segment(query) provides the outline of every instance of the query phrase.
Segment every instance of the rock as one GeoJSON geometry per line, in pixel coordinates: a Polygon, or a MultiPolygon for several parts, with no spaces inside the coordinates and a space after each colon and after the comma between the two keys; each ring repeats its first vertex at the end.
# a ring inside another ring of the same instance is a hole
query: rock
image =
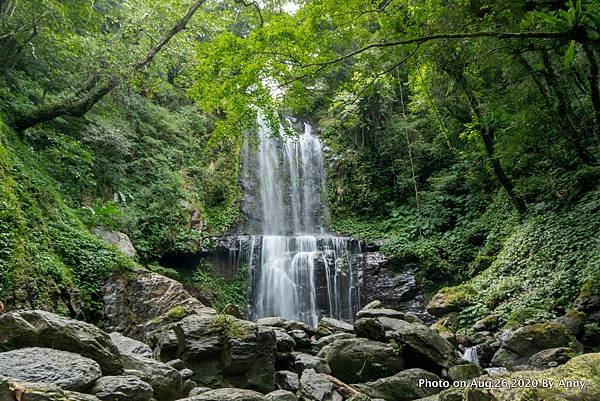
{"type": "Polygon", "coordinates": [[[235,388],[223,388],[221,389],[213,390],[188,398],[182,399],[179,401],[267,401],[269,400],[260,393],[254,391],[235,388]]]}
{"type": "Polygon", "coordinates": [[[142,342],[126,337],[121,334],[117,332],[113,332],[109,334],[112,341],[115,345],[121,354],[132,354],[137,355],[148,358],[152,358],[152,349],[146,344],[142,342]]]}
{"type": "Polygon", "coordinates": [[[30,310],[6,313],[0,316],[0,351],[5,351],[28,347],[46,347],[75,353],[93,360],[99,364],[103,374],[108,375],[122,374],[123,370],[122,361],[118,349],[112,342],[109,336],[101,330],[90,324],[62,317],[52,313],[38,310],[30,310]]]}
{"type": "Polygon", "coordinates": [[[153,390],[151,386],[147,383],[135,376],[104,376],[97,381],[91,390],[92,394],[102,401],[150,401],[152,398],[153,390]]]}
{"type": "Polygon", "coordinates": [[[551,322],[549,323],[538,323],[522,327],[514,331],[504,333],[502,337],[502,341],[500,349],[496,352],[492,360],[493,365],[511,368],[520,365],[526,364],[531,356],[536,353],[546,349],[564,347],[572,347],[578,352],[582,351],[582,345],[576,340],[571,331],[561,324],[551,322]]]}
{"type": "Polygon", "coordinates": [[[183,387],[183,380],[180,372],[170,366],[152,359],[133,354],[125,354],[123,357],[124,366],[128,369],[136,371],[135,375],[152,386],[154,398],[159,401],[169,401],[177,399],[184,394],[183,387]]]}
{"type": "Polygon", "coordinates": [[[185,362],[180,359],[174,359],[167,362],[165,363],[169,366],[179,371],[180,371],[187,368],[185,362]]]}
{"type": "Polygon", "coordinates": [[[284,323],[284,327],[288,332],[295,331],[301,331],[305,332],[308,336],[313,336],[317,334],[317,333],[315,328],[303,322],[290,320],[292,321],[287,321],[284,323]]]}
{"type": "Polygon", "coordinates": [[[461,363],[460,356],[451,343],[444,339],[436,332],[430,328],[420,323],[409,323],[401,320],[382,317],[379,319],[385,328],[390,331],[388,335],[401,346],[403,350],[403,355],[409,366],[425,368],[435,372],[441,371],[441,368],[448,368],[453,365],[461,363]]]}
{"type": "Polygon", "coordinates": [[[296,343],[294,339],[290,335],[283,331],[279,330],[273,330],[276,339],[277,349],[280,352],[286,352],[291,351],[295,346],[296,348],[296,343]]]}
{"type": "MultiPolygon", "coordinates": [[[[479,388],[470,388],[462,389],[463,400],[490,401],[529,401],[533,400],[554,401],[563,401],[567,400],[578,401],[591,401],[600,400],[600,353],[580,355],[572,359],[565,364],[556,368],[539,371],[512,372],[501,377],[509,383],[518,382],[522,380],[527,383],[536,381],[540,382],[544,380],[555,384],[551,389],[546,386],[509,386],[509,388],[495,388],[491,389],[479,388]],[[582,389],[573,386],[582,383],[586,386],[582,389]]],[[[485,380],[492,384],[499,376],[484,376],[477,379],[478,381],[485,380]]]]}
{"type": "Polygon", "coordinates": [[[471,301],[472,297],[477,294],[470,284],[464,284],[454,287],[448,287],[444,288],[434,295],[427,306],[427,311],[431,314],[437,317],[441,317],[448,314],[448,313],[460,311],[463,307],[468,306],[471,301]]]}
{"type": "Polygon", "coordinates": [[[196,387],[189,391],[188,397],[191,397],[205,393],[213,390],[213,389],[205,387],[196,387]]]}
{"type": "Polygon", "coordinates": [[[90,387],[101,375],[100,366],[95,361],[74,353],[45,348],[24,348],[0,353],[0,375],[17,381],[36,382],[55,385],[60,388],[66,390],[81,391],[90,387]]]}
{"type": "Polygon", "coordinates": [[[265,395],[265,398],[270,401],[296,401],[298,400],[295,394],[289,391],[283,390],[277,390],[272,392],[265,395]]]}
{"type": "Polygon", "coordinates": [[[223,310],[224,314],[232,316],[239,319],[243,319],[244,315],[240,310],[238,306],[233,304],[227,304],[223,310]]]}
{"type": "Polygon", "coordinates": [[[491,314],[479,320],[474,324],[473,329],[478,332],[485,331],[493,331],[499,328],[500,320],[500,315],[491,314]]]}
{"type": "Polygon", "coordinates": [[[329,365],[324,359],[319,357],[301,353],[296,355],[295,362],[295,369],[299,376],[304,370],[308,369],[312,369],[319,373],[331,374],[332,372],[329,365]]]}
{"type": "Polygon", "coordinates": [[[375,318],[384,317],[393,318],[397,319],[404,320],[405,314],[402,312],[391,309],[386,309],[381,308],[377,309],[363,309],[357,313],[357,319],[364,318],[375,318]]]}
{"type": "Polygon", "coordinates": [[[555,367],[563,364],[567,362],[577,354],[572,348],[566,347],[561,347],[559,348],[555,348],[543,350],[538,352],[530,357],[528,363],[532,367],[544,369],[550,367],[555,367]]]}
{"type": "Polygon", "coordinates": [[[382,302],[378,300],[374,300],[370,302],[361,309],[362,310],[378,309],[383,307],[382,304],[382,302]]]}
{"type": "Polygon", "coordinates": [[[316,372],[312,369],[307,369],[302,374],[300,381],[300,385],[299,394],[302,400],[309,401],[342,401],[343,399],[342,395],[335,389],[333,383],[328,379],[326,375],[316,372]]]}
{"type": "Polygon", "coordinates": [[[385,341],[385,329],[382,324],[378,319],[374,318],[360,318],[354,322],[354,330],[355,334],[359,337],[370,339],[376,341],[385,341]]]}
{"type": "Polygon", "coordinates": [[[21,382],[16,383],[4,377],[0,376],[0,400],[5,401],[11,401],[15,400],[26,401],[100,401],[95,396],[61,389],[54,385],[38,383],[21,382]],[[15,390],[18,386],[22,392],[19,397],[15,390]]]}
{"type": "Polygon", "coordinates": [[[137,255],[134,247],[129,237],[125,234],[121,232],[112,230],[108,230],[98,227],[91,230],[94,235],[99,238],[113,245],[120,251],[130,257],[134,259],[137,255]]]}
{"type": "Polygon", "coordinates": [[[392,375],[402,370],[405,366],[403,358],[400,352],[387,344],[362,338],[354,338],[356,339],[336,340],[330,345],[322,349],[318,355],[324,359],[329,365],[334,376],[344,382],[351,383],[369,381],[392,375]]]}
{"type": "Polygon", "coordinates": [[[327,336],[332,334],[341,333],[353,333],[353,326],[349,323],[331,318],[322,318],[319,322],[317,328],[317,332],[319,336],[327,336]]]}
{"type": "Polygon", "coordinates": [[[194,373],[191,369],[188,369],[186,368],[179,371],[179,373],[182,379],[188,379],[192,377],[194,373]]]}
{"type": "Polygon", "coordinates": [[[401,311],[413,313],[429,324],[433,319],[425,309],[425,302],[423,293],[416,279],[417,266],[414,264],[407,264],[403,266],[396,266],[392,269],[389,265],[388,260],[384,255],[379,252],[364,253],[363,288],[360,293],[366,299],[377,299],[381,301],[381,307],[389,308],[401,311]]]}
{"type": "Polygon", "coordinates": [[[310,348],[311,344],[310,339],[308,335],[305,331],[301,330],[297,329],[299,330],[292,330],[288,331],[288,335],[292,338],[295,343],[296,348],[310,348]]]}
{"type": "Polygon", "coordinates": [[[323,347],[332,343],[336,340],[341,339],[357,338],[354,334],[346,333],[338,333],[328,336],[322,337],[316,341],[313,345],[313,349],[317,352],[319,352],[323,347]]]}
{"type": "Polygon", "coordinates": [[[570,310],[566,315],[556,318],[552,321],[561,324],[568,328],[572,332],[575,337],[580,336],[583,332],[585,322],[586,318],[586,314],[582,312],[575,310],[570,310]]]}
{"type": "Polygon", "coordinates": [[[196,312],[204,314],[217,314],[214,310],[205,307],[202,303],[185,291],[181,283],[167,277],[142,269],[133,272],[115,273],[107,280],[103,287],[103,296],[107,324],[112,331],[117,331],[136,339],[145,340],[146,333],[172,321],[181,319],[185,316],[196,312]]]}
{"type": "Polygon", "coordinates": [[[430,372],[417,368],[403,371],[389,377],[379,379],[375,381],[367,383],[353,385],[356,389],[372,398],[380,398],[386,401],[411,401],[420,398],[431,396],[438,393],[441,389],[431,386],[419,386],[418,384],[420,379],[434,381],[441,380],[438,376],[430,372]]]}
{"type": "Polygon", "coordinates": [[[280,317],[265,317],[267,318],[262,318],[257,320],[257,324],[262,326],[281,327],[285,327],[286,321],[286,320],[280,317]]]}
{"type": "Polygon", "coordinates": [[[296,373],[289,371],[279,371],[275,373],[275,382],[278,388],[284,390],[293,392],[297,392],[299,388],[299,377],[296,373]]]}
{"type": "Polygon", "coordinates": [[[152,341],[155,345],[155,354],[163,361],[178,359],[184,360],[186,367],[194,372],[192,379],[202,386],[211,387],[232,387],[249,388],[267,392],[274,389],[273,375],[276,352],[276,340],[273,330],[248,321],[239,320],[227,315],[204,315],[194,314],[165,326],[151,334],[152,341]]]}
{"type": "Polygon", "coordinates": [[[448,370],[447,376],[450,380],[457,381],[467,381],[475,378],[480,376],[484,374],[483,370],[477,365],[472,363],[468,363],[464,364],[451,366],[448,370]]]}

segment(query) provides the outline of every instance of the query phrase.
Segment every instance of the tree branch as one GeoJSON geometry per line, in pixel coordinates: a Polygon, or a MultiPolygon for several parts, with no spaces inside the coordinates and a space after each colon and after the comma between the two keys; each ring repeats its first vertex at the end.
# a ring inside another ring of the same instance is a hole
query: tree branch
{"type": "Polygon", "coordinates": [[[264,26],[264,20],[262,14],[261,9],[258,3],[259,2],[252,1],[254,2],[250,2],[243,0],[234,0],[235,2],[236,3],[241,4],[246,7],[251,6],[253,6],[256,10],[259,16],[261,22],[260,27],[264,26]]]}

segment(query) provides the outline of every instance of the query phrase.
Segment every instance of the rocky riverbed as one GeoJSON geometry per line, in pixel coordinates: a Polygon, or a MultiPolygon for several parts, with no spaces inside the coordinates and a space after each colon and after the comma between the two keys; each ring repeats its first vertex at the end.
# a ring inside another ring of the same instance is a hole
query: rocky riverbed
{"type": "Polygon", "coordinates": [[[0,316],[0,400],[5,401],[172,401],[176,400],[197,401],[352,401],[557,400],[600,400],[600,353],[584,354],[574,326],[567,321],[537,322],[496,335],[480,331],[472,336],[441,335],[414,314],[385,308],[376,300],[359,311],[353,324],[328,318],[321,319],[317,327],[276,317],[266,318],[253,322],[218,313],[189,295],[177,281],[143,270],[114,277],[104,286],[106,311],[105,331],[93,325],[40,310],[25,310],[8,312],[0,316]],[[461,358],[468,346],[478,351],[479,365],[461,358]]]}

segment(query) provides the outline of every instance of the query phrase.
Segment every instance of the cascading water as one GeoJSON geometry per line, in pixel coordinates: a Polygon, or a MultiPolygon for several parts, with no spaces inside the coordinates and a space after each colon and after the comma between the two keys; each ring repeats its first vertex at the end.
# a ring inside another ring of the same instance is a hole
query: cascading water
{"type": "Polygon", "coordinates": [[[304,132],[298,136],[274,135],[263,120],[258,120],[258,146],[246,145],[243,155],[245,171],[243,175],[249,183],[244,184],[246,209],[254,211],[254,226],[249,231],[260,231],[250,237],[244,259],[249,266],[251,287],[249,314],[251,318],[278,316],[291,320],[297,320],[316,325],[321,316],[328,316],[351,321],[360,304],[360,293],[361,269],[357,268],[360,250],[359,242],[348,238],[333,236],[327,233],[326,223],[328,216],[328,209],[322,199],[326,177],[323,160],[322,145],[309,124],[304,123],[304,132]]]}

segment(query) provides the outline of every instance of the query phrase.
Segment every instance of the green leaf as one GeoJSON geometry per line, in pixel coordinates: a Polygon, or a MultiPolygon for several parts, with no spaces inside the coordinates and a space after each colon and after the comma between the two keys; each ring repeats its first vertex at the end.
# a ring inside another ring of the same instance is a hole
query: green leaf
{"type": "Polygon", "coordinates": [[[567,69],[572,63],[574,58],[575,52],[575,41],[571,41],[568,47],[563,60],[563,64],[567,69]]]}

